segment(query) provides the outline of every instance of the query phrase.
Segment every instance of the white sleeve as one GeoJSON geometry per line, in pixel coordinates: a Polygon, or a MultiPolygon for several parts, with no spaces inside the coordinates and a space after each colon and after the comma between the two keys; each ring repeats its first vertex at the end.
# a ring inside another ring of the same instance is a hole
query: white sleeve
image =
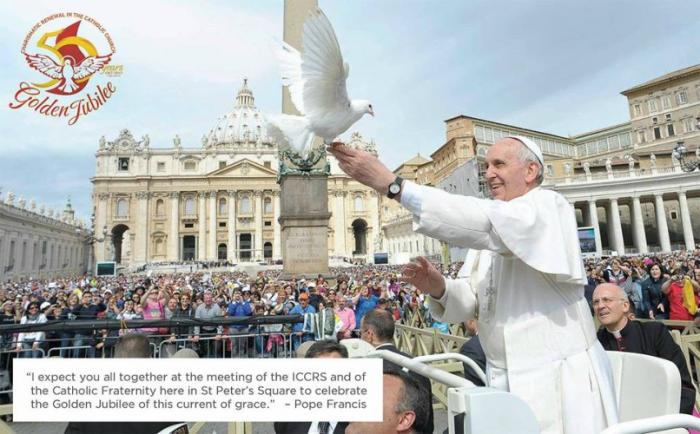
{"type": "Polygon", "coordinates": [[[468,279],[447,279],[446,277],[445,282],[446,286],[444,296],[438,300],[431,297],[428,298],[428,307],[433,317],[439,321],[453,323],[459,323],[475,317],[477,305],[477,298],[475,290],[471,286],[468,279]]]}
{"type": "Polygon", "coordinates": [[[504,254],[511,253],[494,230],[490,220],[482,206],[483,199],[465,196],[450,194],[439,189],[431,187],[421,186],[405,180],[401,195],[401,204],[413,213],[414,219],[413,230],[425,235],[442,240],[461,247],[480,250],[489,250],[504,254]]]}

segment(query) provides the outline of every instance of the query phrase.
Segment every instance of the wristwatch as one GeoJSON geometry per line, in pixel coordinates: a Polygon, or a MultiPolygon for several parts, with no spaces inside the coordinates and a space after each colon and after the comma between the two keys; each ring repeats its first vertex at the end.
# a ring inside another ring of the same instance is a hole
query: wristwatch
{"type": "Polygon", "coordinates": [[[403,181],[405,181],[399,176],[397,176],[394,181],[390,184],[389,184],[387,196],[389,199],[393,199],[394,197],[400,193],[403,181]]]}

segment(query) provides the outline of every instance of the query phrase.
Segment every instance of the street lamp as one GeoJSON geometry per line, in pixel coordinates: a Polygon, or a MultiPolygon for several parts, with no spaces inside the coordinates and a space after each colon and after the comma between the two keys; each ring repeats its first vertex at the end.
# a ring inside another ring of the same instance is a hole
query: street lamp
{"type": "MultiPolygon", "coordinates": [[[[692,172],[700,166],[700,161],[696,159],[692,161],[686,159],[687,148],[684,144],[684,141],[680,140],[677,143],[677,144],[672,153],[673,157],[679,161],[681,168],[685,172],[692,172]]],[[[696,119],[696,128],[700,131],[700,115],[696,119]]]]}

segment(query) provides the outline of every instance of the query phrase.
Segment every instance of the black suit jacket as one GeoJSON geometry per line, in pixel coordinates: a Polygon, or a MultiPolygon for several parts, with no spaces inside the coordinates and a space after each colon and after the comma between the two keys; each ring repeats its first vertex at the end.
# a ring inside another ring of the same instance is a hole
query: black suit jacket
{"type": "MultiPolygon", "coordinates": [[[[692,414],[693,407],[695,402],[695,388],[691,380],[685,359],[680,348],[675,342],[666,328],[662,323],[652,322],[629,321],[625,327],[620,331],[625,347],[624,351],[659,357],[671,361],[678,367],[681,378],[681,402],[680,409],[681,413],[692,414]]],[[[618,351],[617,339],[603,327],[596,333],[603,347],[607,350],[618,351]]]]}
{"type": "MultiPolygon", "coordinates": [[[[477,335],[472,337],[466,342],[463,345],[460,349],[460,353],[470,358],[485,372],[486,360],[486,356],[480,343],[479,336],[477,335]]],[[[464,362],[464,374],[465,378],[473,383],[477,386],[486,386],[483,382],[469,366],[464,362]]]]}
{"type": "MultiPolygon", "coordinates": [[[[414,372],[409,371],[409,374],[415,377],[421,384],[431,398],[431,403],[429,411],[429,432],[434,432],[434,418],[432,402],[432,388],[430,379],[414,372]]],[[[412,358],[413,357],[401,351],[391,343],[381,344],[374,349],[379,350],[385,350],[399,354],[408,358],[412,358]]],[[[383,360],[384,365],[396,369],[402,369],[402,367],[392,362],[385,360],[383,360]]]]}
{"type": "MultiPolygon", "coordinates": [[[[276,422],[274,424],[275,434],[307,434],[311,426],[311,422],[276,422]]],[[[344,434],[346,428],[348,424],[347,422],[338,422],[332,434],[344,434]]]]}

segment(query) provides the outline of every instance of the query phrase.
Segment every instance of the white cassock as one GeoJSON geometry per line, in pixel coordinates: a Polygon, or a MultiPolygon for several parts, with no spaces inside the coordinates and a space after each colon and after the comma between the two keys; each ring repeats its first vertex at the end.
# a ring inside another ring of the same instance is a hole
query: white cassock
{"type": "Polygon", "coordinates": [[[594,324],[584,294],[585,275],[577,235],[575,215],[572,206],[559,193],[538,188],[510,201],[491,200],[452,195],[437,189],[404,182],[401,203],[414,214],[414,228],[417,232],[470,249],[457,280],[446,279],[446,290],[442,300],[429,299],[430,312],[437,320],[457,323],[477,317],[480,340],[487,358],[487,377],[490,386],[509,391],[523,398],[532,407],[543,434],[593,434],[617,422],[612,373],[608,359],[596,336],[594,324]]]}

